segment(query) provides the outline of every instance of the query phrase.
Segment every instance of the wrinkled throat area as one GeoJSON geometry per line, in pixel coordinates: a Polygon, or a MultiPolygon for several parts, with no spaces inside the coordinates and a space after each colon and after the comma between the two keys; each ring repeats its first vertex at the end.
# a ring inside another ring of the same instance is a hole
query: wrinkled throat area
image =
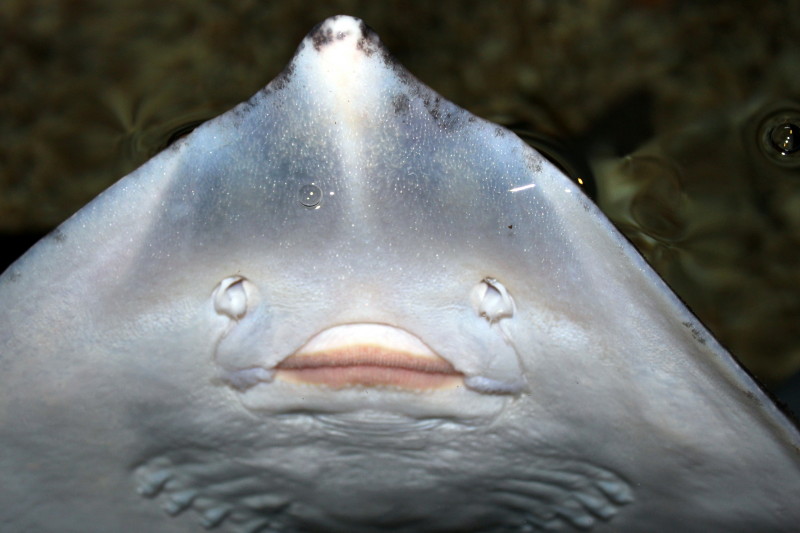
{"type": "Polygon", "coordinates": [[[289,531],[349,533],[384,531],[414,532],[591,530],[598,523],[609,521],[634,499],[630,485],[609,469],[580,459],[537,453],[525,447],[525,442],[516,442],[484,430],[448,423],[414,433],[395,434],[391,436],[347,435],[315,423],[313,417],[294,415],[274,424],[256,441],[233,444],[223,450],[187,449],[165,451],[139,463],[133,470],[135,488],[141,496],[164,509],[164,519],[226,531],[289,531]]]}

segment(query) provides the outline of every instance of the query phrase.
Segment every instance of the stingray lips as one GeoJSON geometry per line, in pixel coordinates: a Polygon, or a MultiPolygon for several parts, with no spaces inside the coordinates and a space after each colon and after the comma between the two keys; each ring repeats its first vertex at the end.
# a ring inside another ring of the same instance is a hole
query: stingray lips
{"type": "Polygon", "coordinates": [[[299,350],[276,366],[276,377],[289,382],[318,385],[339,389],[350,387],[387,387],[412,390],[448,389],[463,384],[463,375],[455,370],[451,364],[433,352],[419,340],[408,333],[389,326],[373,324],[359,324],[334,327],[320,333],[299,350]]]}

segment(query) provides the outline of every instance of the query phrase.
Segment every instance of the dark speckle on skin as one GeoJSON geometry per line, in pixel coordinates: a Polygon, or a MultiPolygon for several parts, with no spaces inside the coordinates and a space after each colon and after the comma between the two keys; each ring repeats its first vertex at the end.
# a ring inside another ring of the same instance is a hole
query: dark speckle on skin
{"type": "Polygon", "coordinates": [[[398,93],[392,97],[392,103],[395,113],[400,114],[404,114],[409,111],[410,104],[410,100],[407,94],[402,93],[398,93]]]}
{"type": "Polygon", "coordinates": [[[66,239],[66,235],[60,228],[56,228],[48,234],[45,238],[49,239],[53,239],[59,243],[63,243],[66,239]]]}
{"type": "MultiPolygon", "coordinates": [[[[315,50],[319,52],[324,47],[337,40],[345,40],[348,36],[350,32],[336,32],[335,34],[326,21],[312,29],[308,36],[315,50]]],[[[375,52],[383,52],[385,56],[390,55],[380,46],[377,34],[361,20],[359,28],[360,35],[357,40],[356,44],[356,48],[368,57],[372,56],[375,52]]],[[[336,21],[340,16],[334,16],[329,21],[336,21]]]]}
{"type": "Polygon", "coordinates": [[[683,322],[682,325],[689,329],[694,339],[701,344],[706,344],[706,340],[705,337],[699,329],[694,326],[691,322],[683,322]]]}
{"type": "Polygon", "coordinates": [[[526,165],[530,171],[537,174],[542,172],[542,157],[539,155],[531,151],[526,151],[525,156],[526,161],[526,165]]]}
{"type": "Polygon", "coordinates": [[[444,114],[442,121],[440,119],[440,125],[444,129],[451,129],[458,125],[459,119],[459,115],[456,115],[450,112],[444,114]]]}
{"type": "MultiPolygon", "coordinates": [[[[342,40],[348,37],[348,32],[340,32],[334,33],[330,26],[325,21],[313,28],[309,35],[315,50],[319,51],[325,46],[337,40],[342,40]]],[[[365,32],[365,27],[370,33],[374,33],[367,28],[363,21],[360,29],[362,35],[358,42],[369,40],[371,36],[365,32]]],[[[333,16],[330,21],[335,21],[341,16],[333,16]]]]}
{"type": "Polygon", "coordinates": [[[360,21],[360,27],[362,38],[366,39],[373,40],[376,34],[364,21],[360,21]]]}
{"type": "MultiPolygon", "coordinates": [[[[395,58],[383,47],[377,35],[371,28],[361,21],[357,30],[359,34],[355,45],[357,50],[370,57],[377,53],[385,65],[391,69],[409,90],[408,94],[399,93],[393,97],[392,103],[395,113],[400,114],[406,113],[410,108],[411,99],[421,99],[430,115],[442,130],[456,129],[463,121],[465,114],[457,107],[444,100],[438,95],[423,85],[399,64],[395,58]]],[[[306,43],[310,43],[317,52],[335,41],[347,39],[351,32],[334,31],[331,22],[337,21],[338,15],[318,25],[309,32],[306,43]]],[[[281,89],[289,82],[292,74],[292,64],[284,72],[264,89],[259,97],[281,89]]]]}
{"type": "Polygon", "coordinates": [[[294,73],[295,65],[292,61],[276,78],[269,83],[267,87],[268,87],[273,91],[278,91],[282,90],[285,86],[289,84],[294,73]]]}
{"type": "Polygon", "coordinates": [[[749,400],[756,404],[762,407],[762,403],[758,397],[750,390],[745,390],[743,391],[748,400],[749,400]]]}
{"type": "MultiPolygon", "coordinates": [[[[261,100],[263,98],[275,92],[283,90],[290,82],[294,73],[295,67],[294,60],[288,64],[288,65],[282,72],[267,85],[248,100],[236,108],[234,108],[234,113],[240,107],[242,107],[242,112],[246,111],[256,106],[261,100]]],[[[303,46],[302,42],[297,54],[303,46]]]]}
{"type": "Polygon", "coordinates": [[[377,36],[371,28],[362,21],[360,25],[361,36],[357,42],[357,49],[363,52],[368,57],[372,56],[380,48],[377,41],[377,36]]]}
{"type": "Polygon", "coordinates": [[[428,111],[435,120],[439,120],[441,117],[441,113],[440,106],[441,98],[437,96],[434,100],[432,106],[428,107],[428,111]]]}
{"type": "Polygon", "coordinates": [[[443,99],[434,93],[430,97],[426,97],[423,99],[423,103],[431,116],[438,124],[444,130],[450,129],[457,125],[458,121],[458,117],[449,106],[443,104],[443,99]]]}
{"type": "Polygon", "coordinates": [[[497,126],[494,131],[494,135],[497,137],[504,137],[506,133],[506,131],[504,128],[497,126]]]}
{"type": "Polygon", "coordinates": [[[314,49],[319,52],[322,48],[333,41],[333,33],[331,27],[315,27],[315,29],[311,32],[310,36],[314,49]]]}

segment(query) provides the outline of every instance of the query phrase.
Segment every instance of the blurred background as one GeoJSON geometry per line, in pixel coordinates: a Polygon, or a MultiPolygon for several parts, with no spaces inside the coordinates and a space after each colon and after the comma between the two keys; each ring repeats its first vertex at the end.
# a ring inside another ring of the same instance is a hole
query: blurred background
{"type": "Polygon", "coordinates": [[[655,0],[381,2],[346,0],[323,2],[152,0],[2,0],[0,10],[0,270],[95,195],[204,120],[215,116],[249,97],[280,72],[305,34],[322,19],[339,12],[364,18],[407,69],[450,100],[487,119],[509,126],[563,167],[573,178],[585,180],[590,195],[718,338],[763,383],[791,402],[791,390],[800,390],[800,32],[800,1],[687,2],[655,0]]]}

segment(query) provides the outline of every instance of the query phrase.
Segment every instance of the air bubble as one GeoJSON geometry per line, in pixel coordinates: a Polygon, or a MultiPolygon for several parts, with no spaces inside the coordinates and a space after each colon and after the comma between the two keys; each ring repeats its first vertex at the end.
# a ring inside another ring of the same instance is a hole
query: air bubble
{"type": "Polygon", "coordinates": [[[318,208],[322,198],[322,192],[320,188],[313,184],[308,184],[301,187],[299,191],[299,200],[302,205],[308,208],[318,208]]]}
{"type": "Polygon", "coordinates": [[[775,127],[770,131],[769,136],[771,142],[774,148],[780,152],[783,156],[796,152],[800,147],[800,128],[795,124],[786,122],[775,127]]]}
{"type": "Polygon", "coordinates": [[[800,164],[800,109],[796,103],[791,102],[769,112],[760,121],[757,131],[757,144],[762,155],[771,162],[785,168],[797,169],[800,164]]]}

